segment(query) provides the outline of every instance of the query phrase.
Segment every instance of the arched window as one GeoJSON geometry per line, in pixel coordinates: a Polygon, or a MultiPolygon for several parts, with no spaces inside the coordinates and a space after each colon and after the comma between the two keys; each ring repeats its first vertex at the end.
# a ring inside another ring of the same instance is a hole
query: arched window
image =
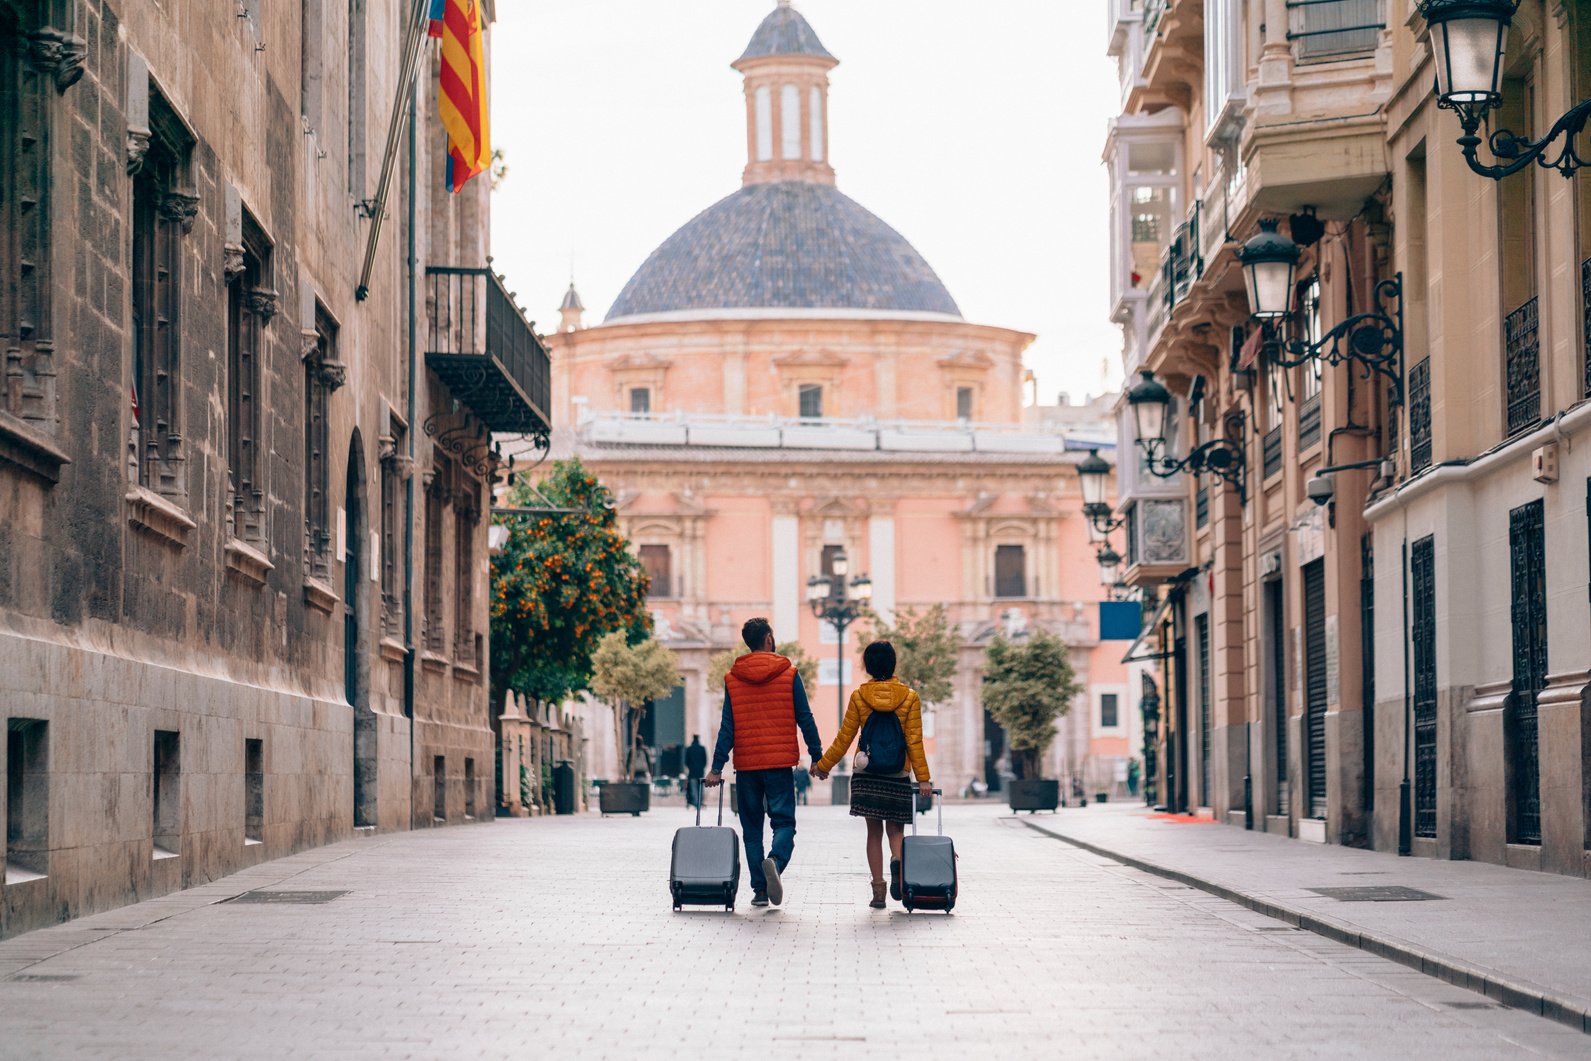
{"type": "Polygon", "coordinates": [[[801,156],[800,98],[798,88],[792,84],[785,84],[782,89],[781,100],[781,138],[782,158],[786,160],[799,160],[801,156]]]}
{"type": "Polygon", "coordinates": [[[768,85],[758,86],[755,95],[756,136],[756,152],[758,161],[770,161],[773,157],[773,128],[771,90],[768,85]]]}
{"type": "Polygon", "coordinates": [[[812,161],[819,162],[824,161],[824,138],[823,99],[821,89],[817,86],[813,86],[810,91],[808,112],[810,149],[809,154],[812,161]]]}

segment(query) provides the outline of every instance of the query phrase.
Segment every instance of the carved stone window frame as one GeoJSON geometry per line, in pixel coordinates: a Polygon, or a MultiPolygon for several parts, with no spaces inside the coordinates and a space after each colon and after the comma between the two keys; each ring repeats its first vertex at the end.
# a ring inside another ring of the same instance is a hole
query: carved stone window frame
{"type": "Polygon", "coordinates": [[[268,444],[265,435],[267,328],[278,313],[278,298],[273,273],[273,244],[264,229],[243,204],[236,188],[227,188],[227,231],[223,251],[223,273],[227,286],[228,337],[226,371],[227,404],[227,461],[228,483],[226,517],[229,538],[244,542],[261,551],[268,551],[268,525],[264,504],[269,493],[266,481],[268,444]]]}
{"type": "Polygon", "coordinates": [[[331,581],[332,541],[330,486],[330,397],[346,380],[345,367],[338,357],[339,325],[328,309],[317,300],[314,304],[314,328],[303,333],[304,423],[305,439],[304,462],[304,565],[306,578],[329,586],[331,581]]]}
{"type": "Polygon", "coordinates": [[[185,239],[195,226],[200,200],[193,190],[191,170],[195,135],[151,79],[147,79],[148,140],[146,150],[130,173],[133,183],[132,255],[129,291],[132,303],[132,398],[128,438],[129,476],[134,485],[181,504],[188,494],[184,429],[186,391],[183,368],[183,262],[189,252],[185,239]]]}
{"type": "Polygon", "coordinates": [[[0,95],[7,107],[0,111],[0,272],[0,373],[0,459],[18,466],[47,484],[55,482],[69,458],[52,440],[60,428],[54,357],[52,273],[52,146],[59,110],[57,97],[82,77],[86,44],[71,33],[75,7],[43,11],[44,5],[25,3],[23,12],[0,8],[0,95]],[[66,28],[45,24],[58,15],[66,28]]]}

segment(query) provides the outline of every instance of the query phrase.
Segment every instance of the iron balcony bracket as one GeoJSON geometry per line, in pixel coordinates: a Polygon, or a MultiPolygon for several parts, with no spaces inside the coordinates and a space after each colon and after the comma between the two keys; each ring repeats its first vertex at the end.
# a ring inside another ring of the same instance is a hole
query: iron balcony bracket
{"type": "Polygon", "coordinates": [[[1340,322],[1314,343],[1283,339],[1268,330],[1267,353],[1272,362],[1283,368],[1300,367],[1317,360],[1335,366],[1350,362],[1359,366],[1366,381],[1378,374],[1385,378],[1391,390],[1391,405],[1403,405],[1403,300],[1400,273],[1377,284],[1375,290],[1377,309],[1353,315],[1340,322]]]}
{"type": "Polygon", "coordinates": [[[1581,101],[1559,118],[1542,138],[1532,141],[1505,129],[1489,130],[1484,140],[1479,131],[1485,122],[1484,112],[1481,108],[1439,101],[1438,106],[1456,112],[1464,132],[1457,140],[1468,165],[1477,174],[1499,181],[1522,170],[1534,162],[1546,169],[1555,169],[1567,179],[1587,162],[1575,149],[1575,141],[1591,119],[1591,99],[1581,101]],[[1489,165],[1479,159],[1479,148],[1485,141],[1498,162],[1489,165]],[[1548,151],[1561,136],[1564,142],[1554,155],[1548,151]]]}
{"type": "Polygon", "coordinates": [[[1241,412],[1228,417],[1226,436],[1200,444],[1180,460],[1158,455],[1161,444],[1158,440],[1146,447],[1145,464],[1148,471],[1157,478],[1169,478],[1184,471],[1194,475],[1210,474],[1236,488],[1243,504],[1247,502],[1245,473],[1246,461],[1244,442],[1246,422],[1241,412]]]}

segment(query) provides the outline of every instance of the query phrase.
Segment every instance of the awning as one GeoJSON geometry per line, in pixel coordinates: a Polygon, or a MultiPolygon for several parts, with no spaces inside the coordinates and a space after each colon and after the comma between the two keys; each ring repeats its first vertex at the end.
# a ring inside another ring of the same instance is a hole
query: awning
{"type": "Polygon", "coordinates": [[[1180,595],[1181,586],[1173,588],[1161,602],[1121,660],[1123,664],[1163,659],[1164,653],[1158,652],[1140,655],[1141,650],[1145,647],[1145,641],[1162,623],[1180,595]]]}

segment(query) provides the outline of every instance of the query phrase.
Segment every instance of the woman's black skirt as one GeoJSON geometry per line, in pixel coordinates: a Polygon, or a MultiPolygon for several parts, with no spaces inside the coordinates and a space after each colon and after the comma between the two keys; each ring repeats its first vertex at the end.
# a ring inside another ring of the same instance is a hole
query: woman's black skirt
{"type": "Polygon", "coordinates": [[[850,787],[850,815],[868,818],[874,818],[905,825],[911,822],[914,809],[915,784],[907,777],[890,777],[858,773],[852,776],[850,787]]]}

